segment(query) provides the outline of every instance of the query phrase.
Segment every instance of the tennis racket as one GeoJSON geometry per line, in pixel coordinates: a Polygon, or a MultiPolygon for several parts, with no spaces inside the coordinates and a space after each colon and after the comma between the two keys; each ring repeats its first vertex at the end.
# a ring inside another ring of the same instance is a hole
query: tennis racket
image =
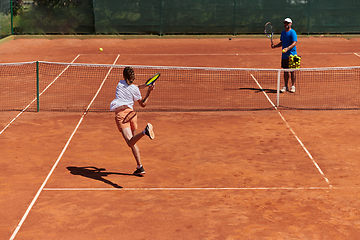
{"type": "Polygon", "coordinates": [[[123,124],[128,122],[130,121],[137,115],[135,111],[130,111],[125,117],[122,122],[123,124]]]}
{"type": "Polygon", "coordinates": [[[274,31],[273,26],[271,22],[267,22],[265,25],[264,30],[265,35],[269,38],[270,38],[272,46],[273,44],[273,37],[274,31]]]}
{"type": "Polygon", "coordinates": [[[156,74],[149,79],[145,82],[146,86],[148,86],[154,84],[156,80],[160,77],[161,73],[158,73],[156,74]]]}

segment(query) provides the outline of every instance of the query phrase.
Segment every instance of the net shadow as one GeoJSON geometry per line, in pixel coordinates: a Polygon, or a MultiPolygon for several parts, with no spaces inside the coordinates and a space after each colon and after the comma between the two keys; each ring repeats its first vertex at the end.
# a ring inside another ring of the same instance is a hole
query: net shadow
{"type": "Polygon", "coordinates": [[[277,90],[273,89],[268,89],[252,88],[239,88],[236,90],[251,90],[255,92],[256,93],[263,92],[267,93],[271,93],[276,94],[277,92],[277,90]]]}

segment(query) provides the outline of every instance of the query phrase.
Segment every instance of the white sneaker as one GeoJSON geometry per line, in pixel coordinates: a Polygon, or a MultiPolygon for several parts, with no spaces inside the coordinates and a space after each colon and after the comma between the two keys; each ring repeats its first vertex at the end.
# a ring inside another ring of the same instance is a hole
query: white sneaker
{"type": "Polygon", "coordinates": [[[144,131],[145,136],[146,134],[152,141],[155,137],[155,133],[154,133],[152,124],[148,123],[144,131]]]}
{"type": "Polygon", "coordinates": [[[295,93],[295,86],[292,86],[290,92],[295,93]]]}
{"type": "Polygon", "coordinates": [[[285,85],[280,91],[283,93],[287,91],[288,89],[285,85]]]}

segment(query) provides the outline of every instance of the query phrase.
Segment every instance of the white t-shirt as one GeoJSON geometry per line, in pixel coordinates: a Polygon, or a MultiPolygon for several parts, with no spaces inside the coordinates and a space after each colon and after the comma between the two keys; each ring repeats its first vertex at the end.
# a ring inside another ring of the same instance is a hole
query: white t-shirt
{"type": "Polygon", "coordinates": [[[116,108],[123,106],[125,107],[127,106],[132,109],[133,109],[134,102],[139,100],[143,98],[142,97],[139,89],[136,85],[130,84],[132,85],[128,85],[125,80],[120,80],[116,88],[116,90],[115,99],[111,102],[110,106],[110,110],[112,111],[116,111],[116,108]]]}

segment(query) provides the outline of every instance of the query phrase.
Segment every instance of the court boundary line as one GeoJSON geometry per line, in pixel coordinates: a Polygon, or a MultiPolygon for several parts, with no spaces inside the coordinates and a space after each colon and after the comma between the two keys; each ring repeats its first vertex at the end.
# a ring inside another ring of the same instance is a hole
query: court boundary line
{"type": "Polygon", "coordinates": [[[42,190],[47,191],[206,191],[229,190],[324,190],[341,189],[343,188],[335,187],[250,187],[246,188],[234,187],[227,187],[229,188],[221,187],[218,188],[214,187],[201,187],[185,188],[187,187],[181,188],[172,187],[156,188],[148,188],[144,187],[142,188],[45,188],[42,190]]]}
{"type": "Polygon", "coordinates": [[[283,116],[279,110],[278,112],[277,112],[285,123],[288,128],[292,133],[301,146],[308,156],[310,158],[317,169],[329,186],[330,188],[334,187],[330,184],[330,182],[318,164],[314,159],[310,152],[308,150],[302,142],[295,132],[290,126],[286,120],[283,116]]]}
{"type": "Polygon", "coordinates": [[[263,89],[262,87],[256,79],[253,74],[250,74],[253,79],[259,87],[264,94],[267,99],[270,103],[275,109],[276,111],[277,109],[277,108],[274,103],[273,103],[269,97],[263,89]]]}
{"type": "MultiPolygon", "coordinates": [[[[270,53],[121,53],[122,55],[147,56],[198,56],[251,56],[256,55],[261,56],[266,55],[273,56],[273,53],[268,52],[270,53]]],[[[343,52],[341,53],[302,53],[302,55],[340,55],[352,55],[355,53],[351,52],[343,52]]],[[[84,53],[86,54],[81,54],[84,55],[118,55],[115,53],[84,53]]]]}
{"type": "MultiPolygon", "coordinates": [[[[0,135],[19,117],[37,100],[37,97],[31,101],[25,108],[10,121],[0,132],[0,135]]],[[[70,66],[70,64],[52,81],[40,94],[39,92],[39,97],[57,80],[70,66]]],[[[78,54],[73,60],[71,63],[75,63],[73,62],[77,60],[76,59],[80,57],[80,54],[78,54]]]]}
{"type": "MultiPolygon", "coordinates": [[[[259,83],[253,75],[252,73],[251,76],[257,84],[273,107],[274,107],[278,114],[286,125],[288,129],[289,129],[296,139],[308,156],[310,158],[320,174],[321,174],[323,178],[329,186],[331,188],[333,187],[330,183],[329,179],[326,177],[324,173],[311,154],[302,142],[293,129],[292,129],[287,121],[275,105],[268,96],[259,83]]],[[[278,83],[277,89],[278,87],[277,91],[279,92],[279,87],[280,85],[278,83]]]]}
{"type": "MultiPolygon", "coordinates": [[[[32,208],[36,202],[44,188],[54,171],[68,147],[73,137],[77,131],[85,116],[87,115],[88,111],[92,104],[95,100],[113,68],[110,68],[98,90],[91,101],[86,109],[81,116],[79,121],[64,147],[56,161],[42,184],[27,209],[25,213],[18,224],[10,238],[10,240],[13,240],[16,236],[26,219],[32,208]]],[[[120,56],[121,55],[118,55],[113,64],[114,66],[117,61],[120,56]]]]}

